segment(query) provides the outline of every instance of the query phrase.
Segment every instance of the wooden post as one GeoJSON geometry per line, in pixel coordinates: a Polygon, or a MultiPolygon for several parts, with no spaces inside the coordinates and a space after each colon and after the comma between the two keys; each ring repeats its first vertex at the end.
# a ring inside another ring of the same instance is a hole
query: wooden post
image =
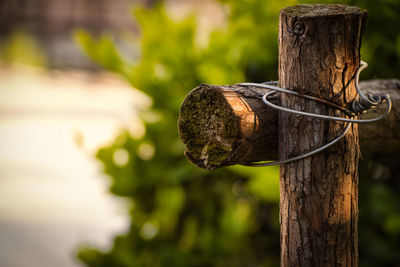
{"type": "MultiPolygon", "coordinates": [[[[342,141],[324,152],[305,159],[281,165],[280,174],[280,211],[281,233],[281,266],[358,266],[357,220],[358,216],[358,169],[359,153],[357,125],[355,123],[342,141]]],[[[361,36],[367,13],[361,12],[358,8],[344,5],[317,5],[298,5],[281,10],[279,26],[279,86],[331,101],[341,105],[349,104],[356,96],[353,77],[360,63],[360,54],[361,36]]],[[[279,112],[279,149],[280,159],[302,154],[321,146],[339,134],[344,127],[343,123],[316,119],[279,112]]],[[[289,95],[281,94],[281,105],[288,108],[316,113],[335,115],[335,110],[321,104],[289,95]]]]}

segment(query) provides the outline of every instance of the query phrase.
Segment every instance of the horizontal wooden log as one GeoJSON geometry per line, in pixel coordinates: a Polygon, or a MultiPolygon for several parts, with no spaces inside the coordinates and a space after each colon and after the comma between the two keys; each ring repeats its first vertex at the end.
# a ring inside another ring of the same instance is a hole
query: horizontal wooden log
{"type": "MultiPolygon", "coordinates": [[[[378,155],[400,155],[400,80],[372,80],[370,81],[366,81],[360,82],[360,88],[364,91],[362,92],[377,94],[390,94],[393,104],[392,111],[388,116],[381,120],[373,123],[361,124],[359,126],[360,147],[363,156],[378,155]]],[[[370,118],[378,116],[384,112],[386,108],[386,105],[382,105],[361,116],[363,118],[370,118]]]]}
{"type": "MultiPolygon", "coordinates": [[[[183,102],[180,112],[178,123],[180,137],[186,146],[185,154],[188,159],[197,166],[209,170],[221,167],[249,162],[276,160],[278,156],[278,112],[264,104],[261,99],[268,89],[253,87],[244,87],[236,85],[228,86],[221,86],[202,84],[190,92],[183,102]]],[[[400,80],[372,80],[359,83],[361,88],[366,93],[382,94],[386,93],[390,94],[393,102],[392,112],[384,119],[378,122],[359,125],[361,151],[363,155],[380,154],[391,155],[400,154],[400,80]]],[[[371,110],[361,118],[368,118],[378,116],[385,110],[384,106],[371,110]]],[[[270,101],[278,105],[278,97],[271,97],[270,101]]]]}
{"type": "Polygon", "coordinates": [[[268,90],[257,88],[251,89],[238,86],[219,86],[202,84],[190,92],[184,101],[181,107],[179,121],[179,131],[181,139],[186,145],[185,156],[198,167],[209,169],[251,161],[275,158],[278,146],[277,133],[277,113],[264,104],[260,99],[268,90]]]}

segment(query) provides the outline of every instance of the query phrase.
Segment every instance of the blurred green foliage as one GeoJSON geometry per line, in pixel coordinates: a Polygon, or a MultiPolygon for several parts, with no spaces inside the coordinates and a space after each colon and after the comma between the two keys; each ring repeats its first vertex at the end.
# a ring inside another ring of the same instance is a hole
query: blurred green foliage
{"type": "MultiPolygon", "coordinates": [[[[183,156],[184,147],[177,135],[177,118],[180,105],[187,92],[201,83],[230,84],[245,81],[258,82],[277,78],[277,35],[279,9],[300,2],[292,0],[277,1],[255,0],[220,1],[227,12],[226,26],[211,31],[206,46],[196,41],[198,27],[195,14],[177,22],[167,14],[162,4],[157,4],[150,8],[137,7],[133,13],[141,30],[140,59],[132,63],[122,57],[112,39],[106,35],[95,39],[82,29],[76,32],[75,37],[89,56],[100,65],[123,76],[136,88],[151,96],[153,100],[153,108],[139,112],[147,133],[142,137],[133,136],[128,130],[121,132],[112,145],[100,149],[97,156],[112,181],[111,192],[130,201],[131,224],[127,232],[115,238],[113,246],[109,251],[101,251],[91,247],[81,248],[78,257],[86,264],[93,267],[176,266],[279,266],[279,191],[278,168],[249,168],[238,166],[207,172],[192,166],[183,156]],[[120,160],[122,154],[126,159],[120,160]]],[[[391,186],[384,183],[381,178],[368,178],[369,172],[365,172],[366,178],[361,178],[360,203],[360,250],[362,266],[393,266],[399,262],[394,253],[400,249],[400,227],[399,184],[391,186]]],[[[369,76],[397,78],[399,68],[400,46],[398,27],[400,20],[395,14],[400,11],[398,3],[392,0],[375,1],[341,1],[369,9],[370,18],[363,44],[362,56],[370,63],[369,76]]]]}

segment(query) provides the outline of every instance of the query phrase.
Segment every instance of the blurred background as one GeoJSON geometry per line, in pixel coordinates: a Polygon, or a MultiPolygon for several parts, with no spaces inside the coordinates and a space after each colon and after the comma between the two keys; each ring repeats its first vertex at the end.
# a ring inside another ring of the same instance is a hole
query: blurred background
{"type": "MultiPolygon", "coordinates": [[[[315,2],[347,3],[368,10],[369,17],[361,51],[362,57],[370,65],[362,74],[361,80],[377,78],[400,78],[400,0],[337,1],[263,0],[113,0],[0,0],[0,266],[8,267],[87,266],[99,267],[174,266],[279,266],[279,184],[277,167],[259,168],[233,167],[207,172],[192,166],[183,156],[184,146],[178,138],[176,122],[180,105],[185,95],[200,83],[229,84],[245,81],[258,82],[277,79],[277,35],[279,10],[285,6],[315,2]]],[[[364,155],[360,168],[360,207],[359,226],[360,266],[400,266],[400,153],[388,155],[364,155]]]]}

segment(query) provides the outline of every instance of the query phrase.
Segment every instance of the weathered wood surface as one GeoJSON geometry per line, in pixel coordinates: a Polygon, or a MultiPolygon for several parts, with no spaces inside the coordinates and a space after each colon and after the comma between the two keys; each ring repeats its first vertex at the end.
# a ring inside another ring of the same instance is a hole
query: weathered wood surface
{"type": "MultiPolygon", "coordinates": [[[[324,151],[311,157],[280,165],[280,212],[281,234],[281,266],[344,266],[353,267],[358,266],[358,166],[359,159],[358,125],[353,123],[349,131],[341,141],[324,151]]],[[[341,5],[317,5],[300,5],[282,9],[280,13],[279,32],[279,87],[290,88],[300,93],[319,97],[342,106],[349,105],[357,95],[352,79],[360,63],[360,54],[361,36],[367,15],[356,7],[341,5]]],[[[343,129],[343,123],[306,117],[283,112],[279,112],[279,158],[287,158],[305,153],[321,146],[336,137],[343,129]]],[[[335,115],[337,111],[325,105],[286,94],[280,94],[280,101],[282,106],[292,109],[335,115]]]]}
{"type": "MultiPolygon", "coordinates": [[[[186,155],[196,166],[207,169],[213,169],[225,166],[255,161],[278,160],[278,111],[269,107],[263,103],[261,98],[269,90],[256,87],[250,88],[236,85],[230,86],[222,86],[202,84],[190,92],[182,104],[179,121],[179,131],[181,138],[186,145],[186,155]]],[[[393,108],[391,113],[381,121],[367,124],[359,124],[360,143],[362,155],[400,155],[400,80],[372,80],[360,82],[360,87],[364,93],[385,94],[390,94],[393,102],[393,108]]],[[[384,104],[376,109],[372,109],[361,118],[377,117],[384,112],[386,105],[384,104]]],[[[279,104],[277,97],[270,99],[272,103],[279,104]]]]}
{"type": "MultiPolygon", "coordinates": [[[[381,120],[373,123],[361,124],[359,126],[360,142],[361,151],[363,156],[384,155],[400,156],[400,80],[392,80],[373,80],[360,82],[360,87],[363,91],[379,95],[386,94],[390,94],[393,105],[391,113],[388,116],[381,120]]],[[[385,111],[385,105],[382,105],[361,116],[364,118],[369,118],[376,117],[385,111]]]]}
{"type": "Polygon", "coordinates": [[[257,87],[254,91],[247,88],[236,86],[219,86],[203,84],[191,91],[182,104],[178,123],[180,136],[186,146],[185,156],[198,167],[209,169],[214,169],[219,167],[241,163],[248,161],[258,161],[262,159],[276,158],[278,143],[277,113],[262,102],[259,98],[268,91],[257,87]]]}

